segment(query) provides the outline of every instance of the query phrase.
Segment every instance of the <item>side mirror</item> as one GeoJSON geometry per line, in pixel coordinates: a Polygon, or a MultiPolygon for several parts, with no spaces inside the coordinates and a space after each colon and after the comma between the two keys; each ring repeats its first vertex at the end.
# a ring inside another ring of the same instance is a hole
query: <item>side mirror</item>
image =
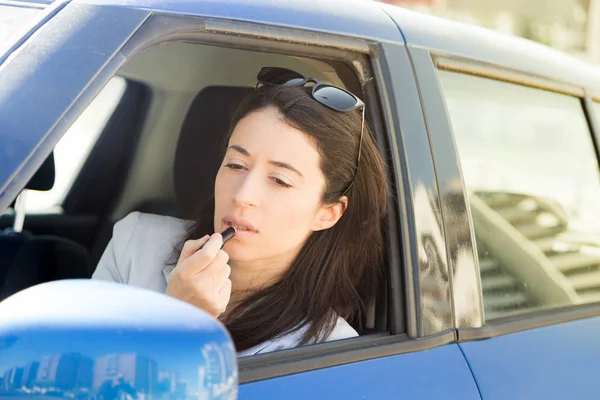
{"type": "Polygon", "coordinates": [[[236,351],[230,336],[220,322],[197,308],[162,294],[117,283],[87,280],[63,280],[38,285],[17,293],[0,303],[0,398],[9,399],[62,397],[88,399],[173,399],[232,400],[237,398],[238,377],[236,351]]]}

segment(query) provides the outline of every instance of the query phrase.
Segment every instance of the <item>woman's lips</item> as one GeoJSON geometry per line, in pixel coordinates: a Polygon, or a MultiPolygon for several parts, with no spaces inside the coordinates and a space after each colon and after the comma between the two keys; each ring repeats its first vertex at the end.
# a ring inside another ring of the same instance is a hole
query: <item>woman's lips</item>
{"type": "Polygon", "coordinates": [[[236,232],[234,238],[254,235],[258,233],[257,232],[243,225],[228,221],[223,221],[223,230],[227,229],[228,227],[232,226],[236,228],[236,232]]]}

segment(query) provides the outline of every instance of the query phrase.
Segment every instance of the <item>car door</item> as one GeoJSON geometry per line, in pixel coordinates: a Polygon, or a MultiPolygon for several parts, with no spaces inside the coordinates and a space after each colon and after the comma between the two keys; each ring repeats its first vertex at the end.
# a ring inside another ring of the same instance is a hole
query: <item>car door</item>
{"type": "MultiPolygon", "coordinates": [[[[0,160],[0,209],[6,209],[69,127],[132,54],[148,45],[175,38],[190,40],[195,29],[199,37],[216,36],[214,44],[232,43],[230,32],[235,32],[239,39],[277,52],[276,43],[302,45],[304,53],[349,52],[364,60],[374,79],[365,78],[367,90],[380,115],[375,129],[383,134],[381,146],[389,149],[389,162],[395,188],[391,237],[396,241],[390,248],[389,311],[386,331],[353,339],[240,359],[240,399],[319,398],[451,398],[480,399],[479,394],[468,365],[455,341],[455,323],[446,250],[446,236],[441,227],[440,214],[441,202],[418,91],[410,61],[399,30],[378,6],[360,2],[355,3],[356,10],[342,13],[334,5],[309,2],[284,3],[276,9],[267,0],[252,2],[192,2],[182,11],[179,3],[122,3],[119,7],[93,2],[69,4],[28,39],[0,67],[0,140],[4,149],[12,149],[0,160]],[[250,41],[265,35],[272,40],[250,41]]],[[[475,306],[472,313],[476,324],[478,311],[475,306]]]]}
{"type": "MultiPolygon", "coordinates": [[[[317,346],[314,350],[300,349],[283,352],[278,355],[266,355],[247,360],[242,359],[240,365],[241,378],[240,399],[294,399],[315,398],[319,399],[440,398],[480,398],[475,382],[460,350],[454,342],[454,325],[449,274],[447,270],[446,239],[439,219],[441,202],[431,157],[431,150],[408,54],[402,43],[387,43],[379,45],[378,56],[372,60],[384,110],[388,111],[386,128],[391,136],[390,140],[397,158],[392,161],[403,201],[400,205],[408,215],[398,223],[405,228],[402,260],[404,280],[410,287],[406,293],[404,334],[381,338],[374,338],[364,346],[356,347],[349,344],[327,354],[317,346]],[[426,346],[410,348],[421,341],[426,346]]],[[[476,307],[469,310],[474,324],[480,321],[476,307]]]]}
{"type": "MultiPolygon", "coordinates": [[[[434,141],[444,132],[451,131],[454,139],[448,145],[445,156],[459,159],[468,198],[485,314],[485,324],[480,328],[458,328],[460,346],[471,368],[483,399],[580,398],[596,398],[600,392],[595,382],[595,366],[600,356],[600,313],[598,203],[600,192],[600,171],[597,156],[597,105],[582,87],[561,80],[566,75],[585,82],[585,67],[577,68],[576,62],[568,75],[558,64],[568,61],[555,55],[543,68],[556,79],[535,77],[525,72],[464,57],[413,47],[411,51],[419,81],[428,83],[423,91],[426,118],[440,120],[433,133],[434,141]]],[[[524,65],[535,66],[526,56],[518,61],[524,65]]],[[[590,81],[598,82],[598,72],[588,75],[590,81]]],[[[507,46],[498,52],[511,52],[507,46]]],[[[515,52],[519,52],[517,43],[513,43],[515,52]]]]}
{"type": "Polygon", "coordinates": [[[472,185],[471,206],[479,253],[484,305],[486,309],[487,332],[479,332],[488,340],[464,342],[461,346],[474,371],[484,398],[524,398],[562,396],[574,398],[591,398],[600,395],[593,372],[600,355],[600,344],[597,339],[600,332],[600,289],[598,211],[597,205],[600,198],[600,176],[590,121],[586,116],[592,113],[579,94],[539,89],[483,79],[474,82],[471,77],[446,74],[442,79],[451,116],[456,122],[455,132],[464,129],[458,121],[462,99],[452,87],[459,80],[468,81],[474,89],[480,88],[487,91],[487,103],[494,107],[481,122],[482,126],[509,115],[512,121],[504,126],[503,138],[493,137],[483,140],[464,137],[456,140],[464,163],[471,161],[470,152],[486,147],[489,158],[480,168],[503,168],[504,181],[481,188],[477,176],[466,180],[467,186],[472,185]],[[491,150],[489,142],[504,142],[491,150]],[[505,164],[510,151],[510,168],[505,164]]]}

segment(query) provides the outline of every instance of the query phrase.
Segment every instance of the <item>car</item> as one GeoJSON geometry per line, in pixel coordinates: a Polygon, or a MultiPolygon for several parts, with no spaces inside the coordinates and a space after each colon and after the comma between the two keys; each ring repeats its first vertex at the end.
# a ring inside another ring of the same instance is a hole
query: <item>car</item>
{"type": "Polygon", "coordinates": [[[45,2],[0,0],[0,212],[0,373],[0,397],[252,399],[440,399],[593,398],[599,396],[595,366],[600,358],[600,214],[599,210],[600,68],[534,42],[376,2],[355,1],[277,0],[59,0],[45,2]],[[216,147],[227,125],[231,103],[255,83],[256,72],[265,65],[286,67],[351,90],[364,100],[368,120],[387,165],[390,203],[386,223],[386,278],[369,310],[367,327],[355,338],[239,358],[224,325],[200,310],[162,294],[129,286],[89,280],[118,220],[135,211],[182,217],[206,194],[214,175],[216,147]]]}

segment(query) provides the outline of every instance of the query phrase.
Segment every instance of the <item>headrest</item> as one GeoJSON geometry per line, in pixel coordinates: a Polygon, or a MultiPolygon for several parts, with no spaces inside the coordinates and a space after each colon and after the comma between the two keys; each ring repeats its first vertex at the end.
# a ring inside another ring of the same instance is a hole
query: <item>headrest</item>
{"type": "Polygon", "coordinates": [[[27,189],[39,191],[47,191],[51,190],[54,185],[55,179],[55,165],[54,160],[53,153],[50,154],[34,175],[27,184],[25,188],[27,189]]]}
{"type": "Polygon", "coordinates": [[[198,207],[206,202],[214,192],[214,181],[222,160],[222,151],[225,147],[225,136],[229,130],[233,111],[246,92],[253,89],[243,87],[211,86],[204,89],[196,96],[189,109],[181,131],[176,150],[174,170],[174,182],[180,217],[185,218],[191,218],[198,207]]]}
{"type": "MultiPolygon", "coordinates": [[[[39,168],[34,175],[27,184],[24,189],[27,189],[39,191],[46,191],[51,190],[54,185],[55,179],[55,167],[53,153],[51,153],[44,162],[39,168]]],[[[9,207],[14,209],[16,202],[16,198],[9,207]]]]}

